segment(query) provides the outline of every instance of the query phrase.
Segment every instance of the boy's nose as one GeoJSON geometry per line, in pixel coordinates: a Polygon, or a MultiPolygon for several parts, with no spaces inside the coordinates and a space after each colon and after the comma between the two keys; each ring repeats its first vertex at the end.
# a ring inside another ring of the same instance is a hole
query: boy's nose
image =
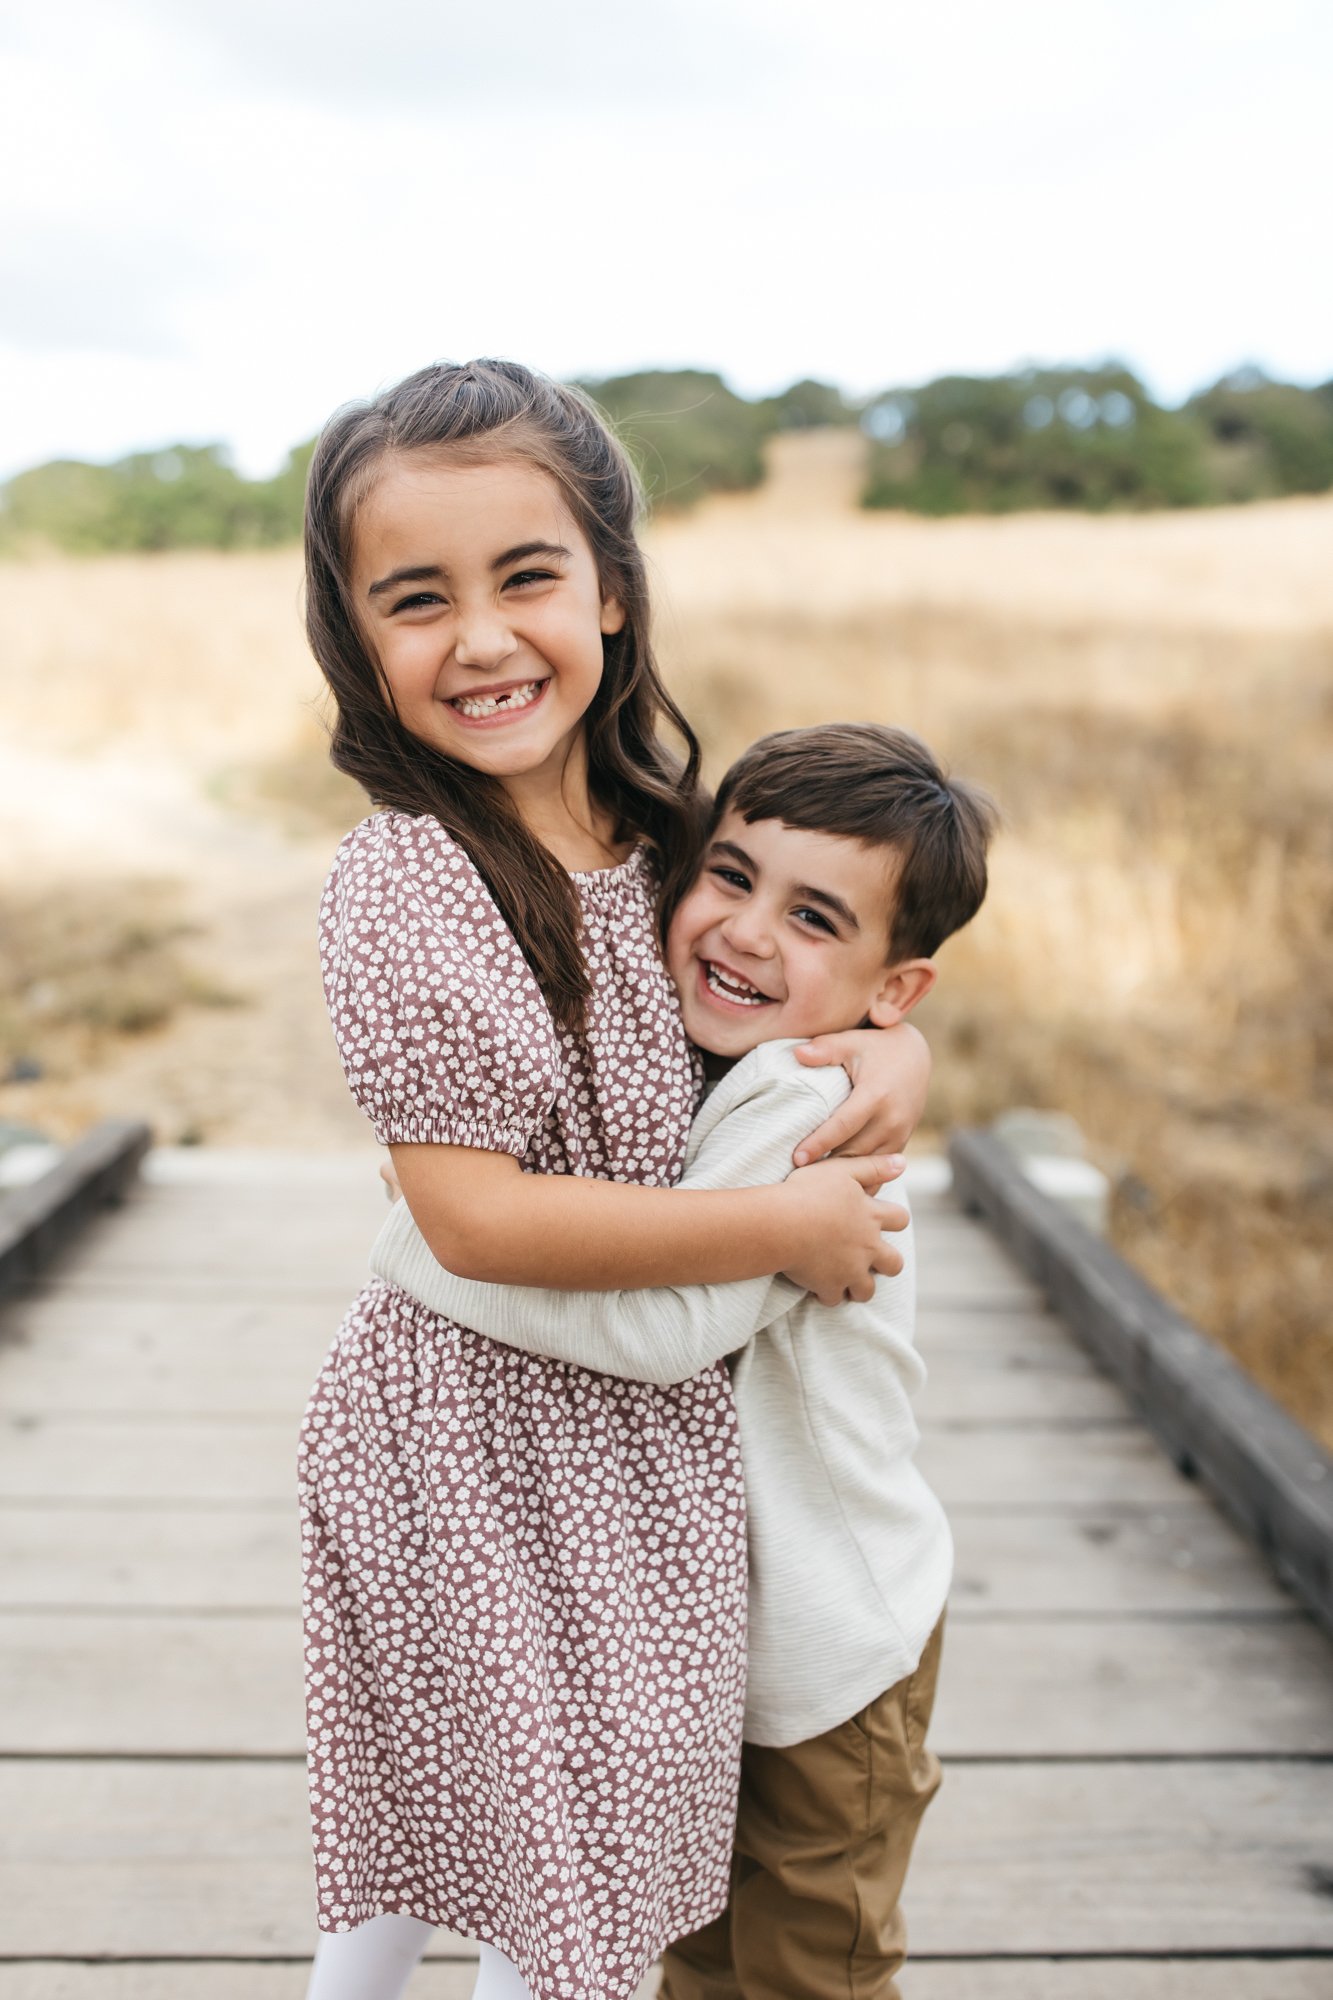
{"type": "Polygon", "coordinates": [[[722,932],[724,939],[736,951],[757,958],[770,958],[773,954],[773,943],[767,925],[751,912],[737,912],[724,922],[722,932]]]}

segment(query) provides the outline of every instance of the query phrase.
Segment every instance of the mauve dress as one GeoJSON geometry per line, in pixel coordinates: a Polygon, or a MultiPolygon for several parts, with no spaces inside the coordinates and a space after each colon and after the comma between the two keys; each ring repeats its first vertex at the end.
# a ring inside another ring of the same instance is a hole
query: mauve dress
{"type": "MultiPolygon", "coordinates": [[[[726,1898],[735,1813],[744,1691],[745,1546],[741,1462],[729,1381],[722,1363],[675,1389],[632,1383],[511,1350],[438,1317],[392,1285],[372,1281],[351,1306],[313,1390],[301,1434],[309,1767],[320,1928],[343,1931],[383,1911],[405,1912],[498,1947],[520,1968],[537,2000],[624,2000],[661,1948],[715,1917],[726,1898]]],[[[531,973],[474,866],[434,819],[386,811],[367,820],[341,844],[321,905],[321,951],[329,1010],[349,1083],[381,1142],[436,1142],[510,1151],[528,1168],[664,1186],[678,1178],[696,1093],[696,1072],[653,934],[653,870],[642,849],[616,868],[575,876],[593,992],[585,1040],[557,1030],[531,973]]]]}

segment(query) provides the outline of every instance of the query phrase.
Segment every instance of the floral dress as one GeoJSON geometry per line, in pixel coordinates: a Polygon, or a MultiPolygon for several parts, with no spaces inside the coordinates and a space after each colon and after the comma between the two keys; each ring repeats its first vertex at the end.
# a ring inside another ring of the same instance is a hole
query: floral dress
{"type": "MultiPolygon", "coordinates": [[[[383,1911],[405,1912],[498,1947],[520,1968],[537,2000],[624,2000],[660,1949],[715,1917],[727,1897],[743,1710],[745,1571],[743,1483],[730,1385],[722,1363],[675,1389],[628,1382],[504,1348],[437,1316],[391,1285],[374,1280],[353,1303],[312,1392],[301,1435],[309,1767],[320,1928],[344,1931],[383,1911]]],[[[584,1037],[557,1030],[534,978],[473,864],[434,819],[386,811],[366,820],[341,845],[322,900],[321,951],[329,1010],[349,1083],[382,1142],[436,1142],[510,1152],[527,1168],[665,1186],[678,1178],[697,1087],[690,1053],[654,938],[652,866],[641,849],[616,868],[575,876],[593,995],[584,1037]]]]}

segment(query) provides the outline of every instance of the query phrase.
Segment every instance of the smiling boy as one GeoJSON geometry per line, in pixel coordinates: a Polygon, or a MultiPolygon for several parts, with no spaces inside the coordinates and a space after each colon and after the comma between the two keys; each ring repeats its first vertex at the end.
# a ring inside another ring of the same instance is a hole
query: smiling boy
{"type": "MultiPolygon", "coordinates": [[[[905,1946],[899,1898],[919,1820],[940,1781],[926,1744],[953,1553],[944,1512],[912,1462],[918,1435],[910,1404],[925,1375],[914,1345],[914,1248],[910,1229],[902,1237],[905,1267],[863,1303],[824,1304],[778,1277],[710,1287],[576,1294],[480,1285],[455,1278],[436,1263],[400,1202],[373,1251],[374,1271],[453,1320],[493,1338],[579,1366],[663,1384],[683,1381],[723,1355],[731,1355],[749,1512],[750,1630],[745,1742],[731,1898],[719,1919],[666,1954],[663,2000],[894,1999],[905,1946]]],[[[693,1125],[682,1187],[760,1186],[787,1178],[794,1147],[848,1092],[842,1070],[802,1068],[792,1052],[798,1038],[903,1019],[935,983],[934,951],[981,907],[994,810],[980,792],[945,775],[919,740],[887,727],[849,724],[778,733],[752,746],[723,779],[699,873],[670,917],[666,954],[688,1030],[716,1081],[693,1125]]]]}

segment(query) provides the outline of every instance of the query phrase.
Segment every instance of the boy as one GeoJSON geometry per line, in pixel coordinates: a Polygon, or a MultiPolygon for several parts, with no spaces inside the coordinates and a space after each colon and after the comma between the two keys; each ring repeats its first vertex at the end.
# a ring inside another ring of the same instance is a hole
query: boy
{"type": "MultiPolygon", "coordinates": [[[[926,1743],[953,1552],[943,1511],[912,1463],[918,1435],[909,1404],[925,1373],[913,1347],[914,1263],[911,1230],[900,1238],[906,1265],[865,1303],[825,1306],[779,1277],[713,1287],[571,1294],[460,1281],[437,1265],[400,1202],[374,1246],[373,1269],[450,1318],[498,1340],[598,1370],[669,1385],[730,1354],[747,1484],[750,1558],[749,1676],[732,1896],[723,1917],[666,1953],[662,2000],[895,2000],[905,1943],[898,1901],[916,1829],[940,1777],[926,1743]]],[[[934,985],[933,953],[983,902],[993,810],[982,794],[943,775],[925,746],[904,732],[873,725],[834,725],[767,736],[745,753],[722,780],[699,874],[670,917],[666,955],[689,1033],[717,1082],[693,1124],[682,1187],[754,1186],[786,1178],[794,1146],[847,1095],[842,1070],[801,1068],[791,1048],[814,1034],[900,1020],[934,985]]]]}

